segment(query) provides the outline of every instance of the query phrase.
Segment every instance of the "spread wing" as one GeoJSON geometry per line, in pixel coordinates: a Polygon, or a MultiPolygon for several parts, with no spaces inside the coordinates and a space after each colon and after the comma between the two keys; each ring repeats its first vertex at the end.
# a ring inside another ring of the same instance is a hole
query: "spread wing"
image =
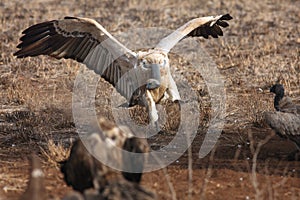
{"type": "Polygon", "coordinates": [[[173,48],[178,42],[187,37],[199,37],[201,36],[207,39],[211,36],[215,38],[218,38],[218,36],[223,36],[223,32],[221,28],[222,27],[226,27],[230,25],[226,22],[226,20],[230,20],[233,18],[228,14],[224,14],[226,15],[220,15],[215,17],[213,16],[206,17],[196,18],[188,22],[182,26],[180,27],[172,33],[161,40],[156,47],[157,49],[161,49],[166,52],[169,52],[171,48],[173,48]]]}
{"type": "Polygon", "coordinates": [[[65,58],[70,58],[82,63],[86,64],[87,67],[93,70],[114,86],[115,86],[118,92],[119,92],[128,99],[131,94],[127,94],[130,89],[130,84],[125,83],[127,80],[123,78],[120,82],[118,82],[123,75],[131,69],[133,68],[136,61],[136,54],[124,46],[119,42],[98,23],[94,20],[86,18],[66,17],[61,20],[54,20],[41,23],[32,26],[23,31],[24,35],[20,38],[21,42],[17,47],[20,50],[13,54],[19,58],[31,56],[48,55],[58,59],[65,58]]]}

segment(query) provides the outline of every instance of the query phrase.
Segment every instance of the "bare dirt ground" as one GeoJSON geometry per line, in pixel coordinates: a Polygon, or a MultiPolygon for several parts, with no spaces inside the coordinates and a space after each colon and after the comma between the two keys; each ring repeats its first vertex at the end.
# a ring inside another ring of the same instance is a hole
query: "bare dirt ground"
{"type": "MultiPolygon", "coordinates": [[[[72,116],[72,95],[74,80],[80,67],[77,63],[69,60],[57,60],[42,56],[35,58],[17,59],[13,56],[22,30],[35,23],[67,16],[93,17],[114,35],[134,28],[151,27],[165,27],[173,30],[194,17],[230,13],[234,18],[224,32],[224,37],[210,40],[195,39],[207,52],[215,62],[225,81],[226,95],[226,123],[216,146],[212,152],[202,159],[198,159],[198,153],[208,126],[208,122],[212,119],[209,93],[201,74],[189,66],[187,62],[171,54],[173,74],[186,78],[197,94],[200,112],[199,119],[200,124],[197,135],[192,144],[192,171],[188,169],[188,153],[185,154],[165,169],[144,174],[142,185],[156,192],[159,199],[234,199],[300,199],[300,162],[290,157],[290,153],[296,150],[293,143],[272,135],[272,131],[262,121],[263,112],[273,110],[273,95],[268,92],[269,87],[277,81],[284,84],[287,92],[295,101],[300,102],[300,0],[253,2],[249,1],[179,1],[175,0],[165,1],[155,0],[149,3],[132,0],[128,1],[65,0],[31,1],[4,0],[0,2],[0,160],[0,199],[17,199],[24,190],[28,179],[28,167],[27,156],[36,151],[43,162],[46,178],[46,187],[49,199],[59,199],[71,189],[65,185],[56,162],[66,158],[72,138],[77,138],[75,125],[72,116]]],[[[97,114],[113,120],[109,98],[113,88],[100,79],[96,98],[97,114]]],[[[148,140],[155,149],[172,139],[178,118],[174,117],[166,121],[163,133],[148,140]]],[[[144,110],[136,108],[132,112],[138,122],[146,117],[144,110]]],[[[171,111],[177,108],[171,105],[166,108],[171,111]]]]}

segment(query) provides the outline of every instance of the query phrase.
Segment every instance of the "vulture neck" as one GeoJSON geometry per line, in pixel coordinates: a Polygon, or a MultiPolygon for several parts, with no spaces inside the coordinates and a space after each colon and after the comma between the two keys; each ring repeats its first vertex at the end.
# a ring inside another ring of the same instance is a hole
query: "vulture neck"
{"type": "Polygon", "coordinates": [[[274,99],[274,108],[277,110],[275,111],[280,111],[280,105],[279,105],[281,100],[283,99],[284,95],[284,91],[280,91],[280,93],[276,93],[276,95],[274,99]]]}

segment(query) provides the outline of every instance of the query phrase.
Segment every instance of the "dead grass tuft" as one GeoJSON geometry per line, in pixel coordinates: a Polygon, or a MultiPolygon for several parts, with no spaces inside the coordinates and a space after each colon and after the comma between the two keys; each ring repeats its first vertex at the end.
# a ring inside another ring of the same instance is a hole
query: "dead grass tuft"
{"type": "Polygon", "coordinates": [[[58,162],[62,161],[68,158],[70,153],[70,149],[72,148],[65,148],[63,144],[60,143],[56,144],[55,144],[53,140],[50,139],[47,144],[47,146],[45,149],[41,147],[40,148],[42,155],[46,158],[46,162],[50,164],[51,166],[58,167],[58,162]]]}

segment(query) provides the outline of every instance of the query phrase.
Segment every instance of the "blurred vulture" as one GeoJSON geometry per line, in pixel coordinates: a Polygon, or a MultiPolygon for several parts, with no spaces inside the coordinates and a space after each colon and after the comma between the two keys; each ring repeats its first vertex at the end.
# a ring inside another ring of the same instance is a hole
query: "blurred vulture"
{"type": "Polygon", "coordinates": [[[223,15],[197,18],[191,20],[160,41],[154,48],[144,51],[134,52],[127,48],[118,41],[105,29],[93,19],[74,17],[66,17],[61,20],[54,20],[36,24],[23,31],[24,35],[20,38],[21,42],[17,47],[20,50],[13,54],[19,58],[31,56],[48,55],[58,59],[65,58],[70,58],[85,64],[88,68],[92,70],[114,86],[118,92],[126,98],[130,107],[137,104],[146,106],[149,114],[149,119],[152,125],[157,124],[158,116],[157,110],[155,104],[160,102],[163,99],[169,99],[173,101],[180,100],[180,96],[176,85],[171,75],[168,54],[171,49],[179,42],[183,39],[189,37],[203,37],[207,39],[209,36],[216,38],[223,35],[222,27],[226,27],[230,25],[225,21],[233,18],[228,14],[223,15]]]}
{"type": "Polygon", "coordinates": [[[294,142],[299,150],[300,150],[300,106],[293,103],[291,99],[289,97],[285,97],[284,94],[284,89],[283,85],[279,84],[275,84],[269,91],[275,93],[274,103],[274,107],[276,110],[276,112],[266,112],[265,115],[265,119],[268,125],[280,136],[288,139],[294,142]]]}
{"type": "Polygon", "coordinates": [[[145,155],[142,153],[147,153],[149,151],[149,147],[145,139],[135,137],[127,127],[122,126],[118,127],[113,123],[103,118],[100,118],[99,123],[101,133],[93,133],[81,140],[77,140],[72,146],[69,158],[65,161],[61,162],[61,170],[64,175],[64,178],[67,184],[71,186],[76,190],[84,194],[88,188],[94,188],[101,191],[116,180],[120,181],[123,180],[126,182],[130,181],[135,183],[139,183],[141,179],[145,159],[145,155]],[[127,172],[123,172],[123,175],[118,171],[109,167],[110,166],[123,170],[126,167],[127,172]],[[139,153],[139,156],[125,156],[127,152],[139,153]]]}
{"type": "Polygon", "coordinates": [[[46,199],[46,192],[44,184],[44,174],[42,170],[41,165],[39,158],[35,155],[31,155],[30,160],[31,167],[28,185],[27,188],[24,193],[20,198],[20,200],[37,200],[46,199]]]}

